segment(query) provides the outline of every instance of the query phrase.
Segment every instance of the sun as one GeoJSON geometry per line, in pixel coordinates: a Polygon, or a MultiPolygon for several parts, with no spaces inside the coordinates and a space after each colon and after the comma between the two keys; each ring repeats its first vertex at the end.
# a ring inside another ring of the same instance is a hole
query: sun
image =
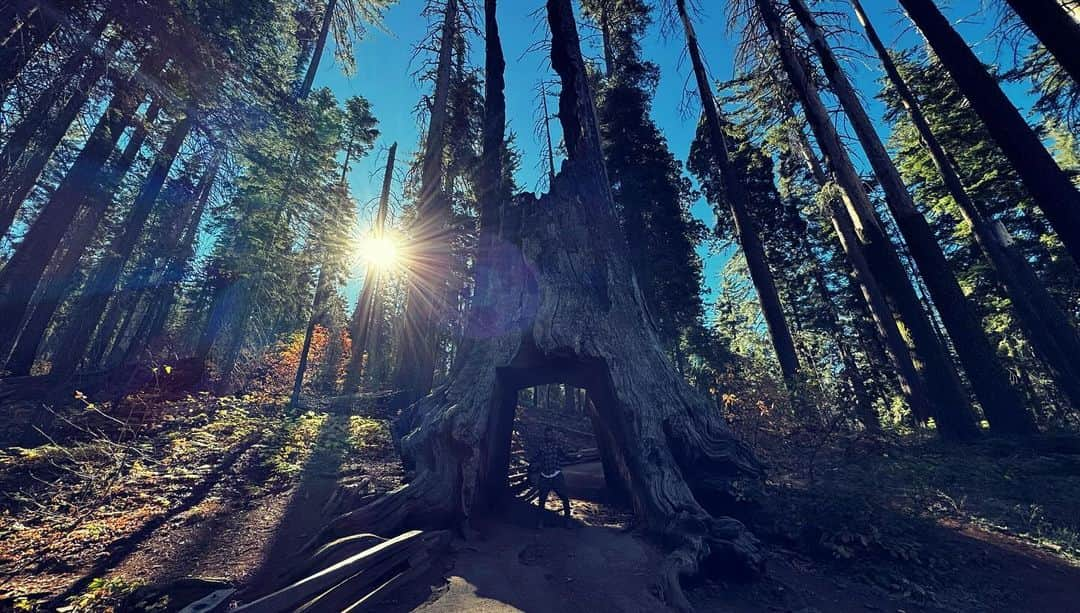
{"type": "Polygon", "coordinates": [[[357,256],[361,263],[382,270],[394,269],[400,265],[401,257],[399,241],[392,237],[385,235],[381,237],[369,236],[362,238],[359,242],[357,256]]]}

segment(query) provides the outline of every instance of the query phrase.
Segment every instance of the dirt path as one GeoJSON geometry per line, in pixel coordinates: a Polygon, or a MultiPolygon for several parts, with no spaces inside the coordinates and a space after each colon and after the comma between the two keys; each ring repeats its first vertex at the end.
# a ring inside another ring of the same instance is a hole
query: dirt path
{"type": "MultiPolygon", "coordinates": [[[[651,543],[626,530],[596,526],[558,527],[536,530],[508,520],[490,520],[479,524],[480,539],[456,542],[442,565],[383,602],[376,610],[382,613],[453,613],[470,610],[485,613],[593,611],[601,613],[632,613],[669,610],[655,596],[654,585],[662,553],[651,543]]],[[[940,546],[964,548],[971,557],[971,566],[950,570],[956,585],[933,593],[911,591],[911,586],[880,587],[869,583],[855,573],[778,547],[770,550],[767,576],[748,582],[705,581],[687,592],[693,605],[700,611],[823,613],[911,612],[1068,613],[1080,611],[1080,570],[1010,539],[987,533],[972,535],[966,530],[953,532],[940,546]]]]}
{"type": "Polygon", "coordinates": [[[502,516],[475,522],[476,537],[468,541],[456,540],[441,566],[437,564],[427,575],[387,599],[376,609],[381,613],[416,611],[427,613],[455,613],[461,611],[478,611],[482,613],[592,611],[600,613],[660,611],[666,609],[652,592],[651,587],[661,555],[652,544],[624,528],[626,515],[585,501],[573,500],[574,520],[565,524],[552,519],[544,529],[536,529],[533,510],[517,504],[502,516]]]}
{"type": "MultiPolygon", "coordinates": [[[[184,577],[223,578],[239,588],[234,598],[245,602],[281,586],[299,548],[329,520],[326,502],[340,484],[361,484],[383,493],[400,482],[400,467],[379,425],[334,415],[295,418],[283,432],[254,438],[221,451],[210,451],[221,438],[211,438],[194,452],[185,446],[184,462],[195,472],[181,481],[164,472],[155,480],[131,480],[101,513],[105,518],[112,508],[142,510],[134,502],[169,493],[169,506],[135,524],[123,535],[104,534],[100,546],[88,541],[65,558],[2,580],[0,588],[48,597],[63,592],[102,593],[113,588],[98,579],[130,584],[166,584],[184,577]]],[[[907,526],[889,541],[878,540],[844,560],[812,545],[821,538],[770,546],[767,576],[746,584],[718,579],[687,587],[690,600],[700,611],[864,613],[868,611],[909,612],[1080,612],[1080,568],[1011,534],[983,530],[970,521],[916,517],[876,502],[873,526],[907,526]],[[899,543],[905,556],[893,558],[899,543]]],[[[636,613],[667,610],[654,593],[662,550],[630,529],[632,518],[628,510],[575,498],[573,527],[535,528],[534,510],[519,503],[497,516],[476,522],[477,537],[459,541],[422,576],[376,605],[379,613],[481,611],[490,613],[585,611],[636,613]]],[[[866,511],[850,507],[850,500],[865,500],[865,490],[858,490],[859,497],[817,508],[823,513],[779,513],[783,524],[798,516],[814,527],[832,523],[855,530],[844,512],[857,516],[866,511]]],[[[569,485],[583,498],[603,496],[602,470],[597,462],[566,466],[569,485]]],[[[95,596],[74,610],[101,611],[105,601],[95,596]]],[[[205,427],[212,433],[223,429],[211,419],[205,427]]],[[[0,611],[11,602],[0,595],[0,611]]]]}

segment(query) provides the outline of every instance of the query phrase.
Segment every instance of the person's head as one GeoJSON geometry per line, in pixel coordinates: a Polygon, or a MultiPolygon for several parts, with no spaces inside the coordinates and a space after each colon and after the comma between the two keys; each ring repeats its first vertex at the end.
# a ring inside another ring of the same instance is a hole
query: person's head
{"type": "Polygon", "coordinates": [[[551,426],[545,426],[543,437],[545,441],[550,441],[554,440],[555,436],[555,429],[551,426]]]}

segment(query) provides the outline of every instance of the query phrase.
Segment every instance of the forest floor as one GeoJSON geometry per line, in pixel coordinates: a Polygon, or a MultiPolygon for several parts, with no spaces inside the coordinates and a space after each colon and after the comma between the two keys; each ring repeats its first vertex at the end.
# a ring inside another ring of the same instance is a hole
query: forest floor
{"type": "MultiPolygon", "coordinates": [[[[117,413],[88,403],[28,436],[26,423],[39,421],[41,413],[9,411],[14,421],[0,429],[0,504],[0,610],[127,611],[139,586],[164,584],[185,577],[218,578],[240,588],[233,598],[245,601],[282,583],[294,553],[317,532],[334,510],[328,503],[341,486],[364,494],[397,488],[403,477],[384,422],[325,410],[285,412],[283,398],[265,395],[216,397],[203,394],[180,399],[133,398],[117,413]]],[[[1080,611],[1080,457],[1070,445],[1044,441],[1037,448],[996,441],[951,448],[927,441],[779,435],[764,428],[751,437],[770,468],[765,490],[750,514],[769,554],[767,575],[755,581],[712,578],[690,588],[689,599],[702,611],[1080,611]]],[[[382,611],[649,611],[662,609],[653,588],[661,552],[636,531],[625,509],[576,499],[571,527],[534,528],[534,515],[522,508],[477,522],[477,538],[456,541],[424,576],[381,602],[382,611]]]]}

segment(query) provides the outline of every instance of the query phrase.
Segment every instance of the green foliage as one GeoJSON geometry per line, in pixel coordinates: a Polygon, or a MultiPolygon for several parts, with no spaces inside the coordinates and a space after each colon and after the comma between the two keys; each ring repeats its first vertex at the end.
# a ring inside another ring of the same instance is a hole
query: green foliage
{"type": "MultiPolygon", "coordinates": [[[[91,581],[83,593],[73,597],[69,601],[65,610],[74,613],[87,613],[99,611],[111,611],[121,604],[124,598],[136,590],[140,584],[129,581],[121,577],[109,577],[107,578],[96,578],[91,581]]],[[[160,609],[147,609],[151,610],[162,610],[160,609]]]]}
{"type": "MultiPolygon", "coordinates": [[[[1049,290],[1075,319],[1080,313],[1080,281],[1073,264],[1015,171],[943,68],[932,56],[921,61],[911,53],[897,56],[897,66],[919,100],[933,132],[952,159],[970,196],[991,218],[1001,222],[1049,290]]],[[[1039,417],[1058,423],[1065,417],[1063,404],[1025,339],[1008,300],[995,281],[994,275],[975,243],[970,226],[963,221],[956,202],[951,198],[897,95],[887,86],[881,95],[887,106],[887,117],[895,126],[889,143],[897,152],[897,164],[903,177],[926,212],[966,294],[984,297],[972,303],[978,308],[988,335],[997,345],[1006,366],[1029,397],[1048,398],[1047,409],[1039,417]]],[[[1060,157],[1067,162],[1072,144],[1067,136],[1059,132],[1060,157]]]]}
{"type": "Polygon", "coordinates": [[[702,262],[695,249],[705,236],[705,227],[690,215],[689,207],[695,196],[663,134],[650,116],[652,100],[659,77],[658,67],[641,56],[641,41],[652,20],[650,5],[639,0],[619,0],[603,3],[597,1],[584,3],[586,14],[604,30],[613,60],[596,93],[602,145],[614,199],[630,249],[631,260],[638,283],[663,339],[682,362],[687,342],[701,340],[702,314],[702,262]],[[601,18],[601,4],[606,5],[601,18]]]}

